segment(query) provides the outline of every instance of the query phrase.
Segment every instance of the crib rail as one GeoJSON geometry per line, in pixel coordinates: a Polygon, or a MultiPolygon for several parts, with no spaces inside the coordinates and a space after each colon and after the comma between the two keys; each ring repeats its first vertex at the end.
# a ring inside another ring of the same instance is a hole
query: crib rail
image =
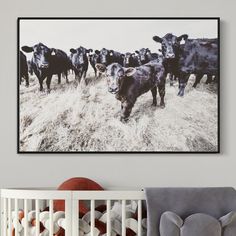
{"type": "Polygon", "coordinates": [[[80,227],[79,214],[78,209],[82,200],[88,202],[90,206],[90,219],[89,223],[91,232],[83,235],[90,236],[97,236],[97,233],[95,225],[96,220],[95,213],[96,203],[99,201],[103,201],[106,206],[106,236],[112,236],[115,234],[112,230],[111,208],[114,201],[119,201],[121,206],[121,231],[119,235],[126,236],[126,204],[132,201],[137,202],[137,223],[138,225],[136,235],[142,236],[142,201],[145,199],[143,191],[68,191],[46,190],[38,189],[40,190],[28,189],[1,189],[1,203],[2,205],[1,210],[2,214],[1,220],[2,230],[1,235],[6,236],[51,236],[55,235],[55,231],[53,223],[54,205],[54,200],[63,200],[65,203],[65,236],[81,236],[80,227]],[[18,224],[20,216],[18,215],[19,209],[23,209],[25,217],[27,216],[30,211],[34,210],[35,216],[34,222],[35,226],[32,235],[28,233],[29,229],[28,217],[25,218],[23,225],[24,231],[20,231],[22,226],[18,224]],[[40,233],[41,228],[40,217],[40,212],[48,205],[48,216],[49,224],[47,230],[48,232],[44,234],[40,233]]]}

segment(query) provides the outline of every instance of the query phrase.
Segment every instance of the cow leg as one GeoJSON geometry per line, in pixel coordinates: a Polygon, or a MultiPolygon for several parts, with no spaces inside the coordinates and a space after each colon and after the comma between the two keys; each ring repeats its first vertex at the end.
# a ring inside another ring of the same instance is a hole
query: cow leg
{"type": "Polygon", "coordinates": [[[161,99],[160,102],[160,106],[161,108],[165,108],[165,104],[164,100],[165,94],[165,84],[161,85],[159,85],[158,88],[159,95],[161,99]]]}
{"type": "Polygon", "coordinates": [[[61,84],[61,73],[58,73],[58,84],[61,84]]]}
{"type": "Polygon", "coordinates": [[[180,76],[179,77],[179,89],[178,96],[179,96],[183,97],[184,95],[184,91],[188,81],[189,75],[189,74],[184,73],[180,76]]]}
{"type": "Polygon", "coordinates": [[[27,71],[25,78],[25,86],[28,87],[29,87],[29,76],[27,71]]]}
{"type": "Polygon", "coordinates": [[[152,104],[153,106],[157,106],[157,87],[153,87],[155,88],[151,89],[152,94],[153,98],[153,103],[152,104]]]}
{"type": "Polygon", "coordinates": [[[69,83],[68,78],[68,71],[66,69],[64,73],[66,79],[66,83],[69,83]]]}
{"type": "Polygon", "coordinates": [[[195,83],[194,82],[193,86],[195,89],[198,83],[199,85],[201,78],[202,80],[203,74],[197,74],[196,76],[195,83]]]}
{"type": "Polygon", "coordinates": [[[45,77],[38,77],[39,85],[40,85],[40,89],[38,90],[43,91],[43,79],[44,81],[45,77]]]}
{"type": "Polygon", "coordinates": [[[207,75],[206,85],[207,84],[208,84],[212,82],[213,80],[212,79],[212,75],[207,75]]]}
{"type": "Polygon", "coordinates": [[[76,72],[75,75],[75,81],[79,80],[79,76],[76,72]]]}
{"type": "Polygon", "coordinates": [[[126,101],[122,103],[121,107],[122,107],[120,120],[123,122],[125,122],[128,120],[128,116],[129,117],[132,110],[134,104],[132,103],[130,103],[126,101]]]}
{"type": "Polygon", "coordinates": [[[88,69],[84,70],[84,77],[83,75],[84,79],[86,78],[87,70],[88,69]]]}
{"type": "Polygon", "coordinates": [[[81,82],[82,74],[82,72],[79,72],[78,77],[79,84],[81,82]]]}
{"type": "Polygon", "coordinates": [[[96,80],[97,78],[97,71],[96,67],[94,67],[95,77],[96,80]]]}
{"type": "Polygon", "coordinates": [[[69,81],[68,78],[68,74],[66,72],[65,78],[66,76],[66,82],[68,85],[69,81]]]}
{"type": "Polygon", "coordinates": [[[50,93],[50,89],[51,91],[50,87],[52,76],[53,75],[48,75],[47,78],[46,82],[47,88],[47,92],[50,93]]]}
{"type": "Polygon", "coordinates": [[[169,76],[170,82],[170,86],[173,86],[174,82],[174,77],[173,73],[170,73],[169,76]]]}

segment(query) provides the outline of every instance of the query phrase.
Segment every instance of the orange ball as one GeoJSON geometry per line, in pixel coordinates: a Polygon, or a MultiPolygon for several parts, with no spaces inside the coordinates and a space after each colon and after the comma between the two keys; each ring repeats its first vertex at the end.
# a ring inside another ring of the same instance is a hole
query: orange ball
{"type": "MultiPolygon", "coordinates": [[[[58,190],[69,190],[73,191],[79,190],[83,190],[87,191],[92,190],[104,190],[99,184],[87,178],[81,177],[74,177],[76,178],[72,178],[62,183],[58,188],[58,190]]],[[[65,211],[65,201],[63,200],[55,200],[54,203],[54,210],[57,211],[65,211]]],[[[82,201],[80,201],[79,204],[79,208],[80,218],[90,210],[86,207],[86,204],[82,201]]]]}

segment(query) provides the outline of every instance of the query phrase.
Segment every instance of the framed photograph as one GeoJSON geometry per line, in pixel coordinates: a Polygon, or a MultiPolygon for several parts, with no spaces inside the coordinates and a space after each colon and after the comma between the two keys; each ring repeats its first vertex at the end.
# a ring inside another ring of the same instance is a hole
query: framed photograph
{"type": "Polygon", "coordinates": [[[18,130],[17,153],[157,153],[220,153],[220,75],[220,18],[192,18],[60,18],[26,18],[20,17],[18,21],[17,60],[18,72],[17,76],[18,130]]]}

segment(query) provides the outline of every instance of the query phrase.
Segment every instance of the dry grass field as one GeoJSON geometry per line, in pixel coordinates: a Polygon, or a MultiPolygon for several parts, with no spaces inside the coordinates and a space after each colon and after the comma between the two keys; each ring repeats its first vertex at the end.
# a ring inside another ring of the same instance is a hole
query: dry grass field
{"type": "Polygon", "coordinates": [[[58,85],[56,76],[53,77],[51,86],[52,90],[50,94],[39,92],[39,86],[37,78],[33,75],[30,79],[30,87],[26,88],[23,83],[20,87],[20,96],[19,100],[20,116],[20,151],[124,151],[217,151],[217,89],[215,84],[205,85],[206,78],[203,79],[196,89],[191,88],[195,78],[191,75],[186,91],[185,97],[181,98],[177,96],[178,86],[177,81],[174,87],[170,87],[168,80],[166,87],[166,108],[155,107],[151,107],[152,99],[151,91],[139,97],[132,111],[129,121],[125,123],[120,122],[119,118],[120,102],[116,100],[114,95],[108,93],[105,79],[101,78],[95,81],[93,71],[89,71],[86,81],[77,86],[74,80],[74,75],[69,76],[70,83],[66,84],[65,79],[62,78],[62,84],[58,85]]]}

